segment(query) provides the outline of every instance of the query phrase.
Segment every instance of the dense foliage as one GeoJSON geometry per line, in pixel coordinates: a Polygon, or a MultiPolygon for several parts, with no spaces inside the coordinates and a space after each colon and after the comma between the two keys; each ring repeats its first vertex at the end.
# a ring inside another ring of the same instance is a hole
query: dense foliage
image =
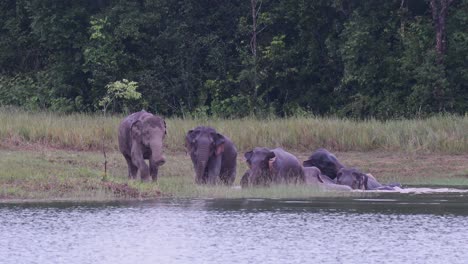
{"type": "Polygon", "coordinates": [[[390,118],[420,116],[438,112],[467,113],[468,107],[468,0],[384,0],[368,1],[346,0],[288,0],[284,1],[260,0],[134,0],[78,0],[70,1],[48,0],[1,0],[0,5],[0,105],[17,105],[31,110],[46,109],[65,112],[102,110],[100,103],[107,94],[109,85],[125,79],[134,83],[142,98],[115,100],[106,110],[118,112],[138,110],[143,108],[166,115],[208,115],[239,117],[252,114],[259,115],[335,114],[340,116],[390,118]]]}

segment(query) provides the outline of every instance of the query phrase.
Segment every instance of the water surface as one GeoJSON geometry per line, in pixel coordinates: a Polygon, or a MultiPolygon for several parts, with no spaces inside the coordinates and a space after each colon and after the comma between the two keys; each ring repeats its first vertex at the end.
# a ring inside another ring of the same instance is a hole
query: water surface
{"type": "Polygon", "coordinates": [[[0,263],[257,263],[468,263],[468,194],[403,195],[390,193],[378,195],[368,198],[326,198],[306,200],[244,199],[240,200],[180,199],[166,199],[142,202],[18,204],[0,204],[0,263]]]}

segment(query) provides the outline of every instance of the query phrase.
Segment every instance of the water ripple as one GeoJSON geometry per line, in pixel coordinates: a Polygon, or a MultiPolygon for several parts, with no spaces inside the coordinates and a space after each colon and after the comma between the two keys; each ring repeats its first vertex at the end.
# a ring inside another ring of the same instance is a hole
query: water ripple
{"type": "MultiPolygon", "coordinates": [[[[391,200],[354,200],[333,202],[319,201],[246,200],[228,201],[206,200],[175,200],[132,204],[97,206],[83,205],[61,206],[0,206],[0,260],[4,263],[465,263],[468,258],[468,247],[466,243],[468,218],[467,214],[425,213],[417,210],[420,204],[407,201],[393,202],[394,209],[387,209],[391,200]],[[377,210],[365,210],[370,206],[380,208],[377,210]],[[413,208],[417,214],[407,213],[413,208]]],[[[430,203],[423,205],[433,209],[442,206],[430,203]]],[[[440,197],[438,203],[444,203],[440,197]]]]}

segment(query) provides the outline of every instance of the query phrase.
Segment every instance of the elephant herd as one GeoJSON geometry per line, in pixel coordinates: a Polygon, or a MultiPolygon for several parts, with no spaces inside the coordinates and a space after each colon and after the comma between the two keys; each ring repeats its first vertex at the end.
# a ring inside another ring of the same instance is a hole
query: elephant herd
{"type": "MultiPolygon", "coordinates": [[[[312,185],[325,190],[339,190],[343,191],[355,189],[368,190],[391,190],[401,185],[397,184],[381,185],[372,175],[363,173],[356,168],[346,167],[328,150],[321,148],[312,153],[310,157],[302,163],[292,154],[280,148],[271,149],[263,147],[257,147],[244,153],[245,160],[249,169],[244,173],[240,181],[242,188],[257,186],[267,187],[276,184],[297,184],[312,185]]],[[[128,177],[135,180],[139,174],[142,181],[149,180],[157,180],[158,168],[165,163],[163,153],[163,141],[166,134],[166,125],[163,118],[144,111],[131,114],[123,119],[118,128],[119,149],[126,160],[128,167],[128,177]],[[149,159],[149,167],[144,160],[149,159]]],[[[185,139],[185,147],[191,158],[195,172],[195,183],[213,185],[217,184],[232,185],[236,177],[237,159],[237,150],[231,139],[219,133],[213,127],[199,126],[187,132],[185,139]]]]}

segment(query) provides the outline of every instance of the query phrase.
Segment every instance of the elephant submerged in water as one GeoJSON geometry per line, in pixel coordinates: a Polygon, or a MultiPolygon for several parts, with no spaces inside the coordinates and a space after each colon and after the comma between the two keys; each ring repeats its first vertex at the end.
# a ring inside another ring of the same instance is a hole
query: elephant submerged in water
{"type": "Polygon", "coordinates": [[[322,174],[320,170],[316,167],[303,167],[305,178],[305,183],[308,185],[313,186],[325,191],[351,191],[352,189],[351,187],[344,185],[340,185],[335,182],[327,176],[322,174]]]}
{"type": "Polygon", "coordinates": [[[323,148],[320,148],[313,153],[307,160],[303,162],[304,167],[316,167],[324,174],[336,184],[349,186],[353,189],[372,190],[392,190],[396,187],[401,187],[401,185],[397,183],[387,185],[383,185],[376,180],[372,175],[363,173],[355,168],[346,167],[338,160],[334,154],[323,148]]]}
{"type": "Polygon", "coordinates": [[[215,184],[219,181],[227,185],[230,185],[234,182],[236,174],[237,156],[237,150],[233,142],[227,137],[219,133],[212,127],[200,126],[187,132],[185,140],[185,144],[187,151],[190,155],[196,173],[195,180],[196,184],[215,184]]]}
{"type": "Polygon", "coordinates": [[[300,183],[304,183],[304,172],[298,159],[290,153],[285,151],[281,148],[270,149],[263,147],[257,147],[252,150],[245,153],[244,156],[249,168],[242,178],[241,183],[241,187],[256,186],[268,186],[271,184],[288,184],[292,183],[296,184],[300,183]]]}
{"type": "Polygon", "coordinates": [[[400,183],[392,183],[387,185],[383,185],[376,180],[371,174],[365,174],[361,172],[355,168],[343,168],[338,171],[336,182],[338,184],[350,186],[352,189],[373,190],[394,190],[394,187],[401,187],[400,183]]]}
{"type": "Polygon", "coordinates": [[[165,159],[162,153],[163,149],[163,141],[166,134],[166,125],[164,119],[159,117],[145,111],[141,111],[132,114],[123,119],[118,128],[118,136],[119,148],[126,160],[128,167],[128,178],[135,179],[139,173],[141,181],[150,180],[157,181],[158,168],[165,163],[165,159]],[[145,159],[149,159],[149,166],[146,164],[145,159]]]}
{"type": "Polygon", "coordinates": [[[303,167],[317,167],[321,172],[323,174],[327,176],[332,179],[335,179],[339,170],[345,167],[336,157],[336,156],[324,148],[320,148],[313,153],[308,159],[303,162],[303,167]]]}

